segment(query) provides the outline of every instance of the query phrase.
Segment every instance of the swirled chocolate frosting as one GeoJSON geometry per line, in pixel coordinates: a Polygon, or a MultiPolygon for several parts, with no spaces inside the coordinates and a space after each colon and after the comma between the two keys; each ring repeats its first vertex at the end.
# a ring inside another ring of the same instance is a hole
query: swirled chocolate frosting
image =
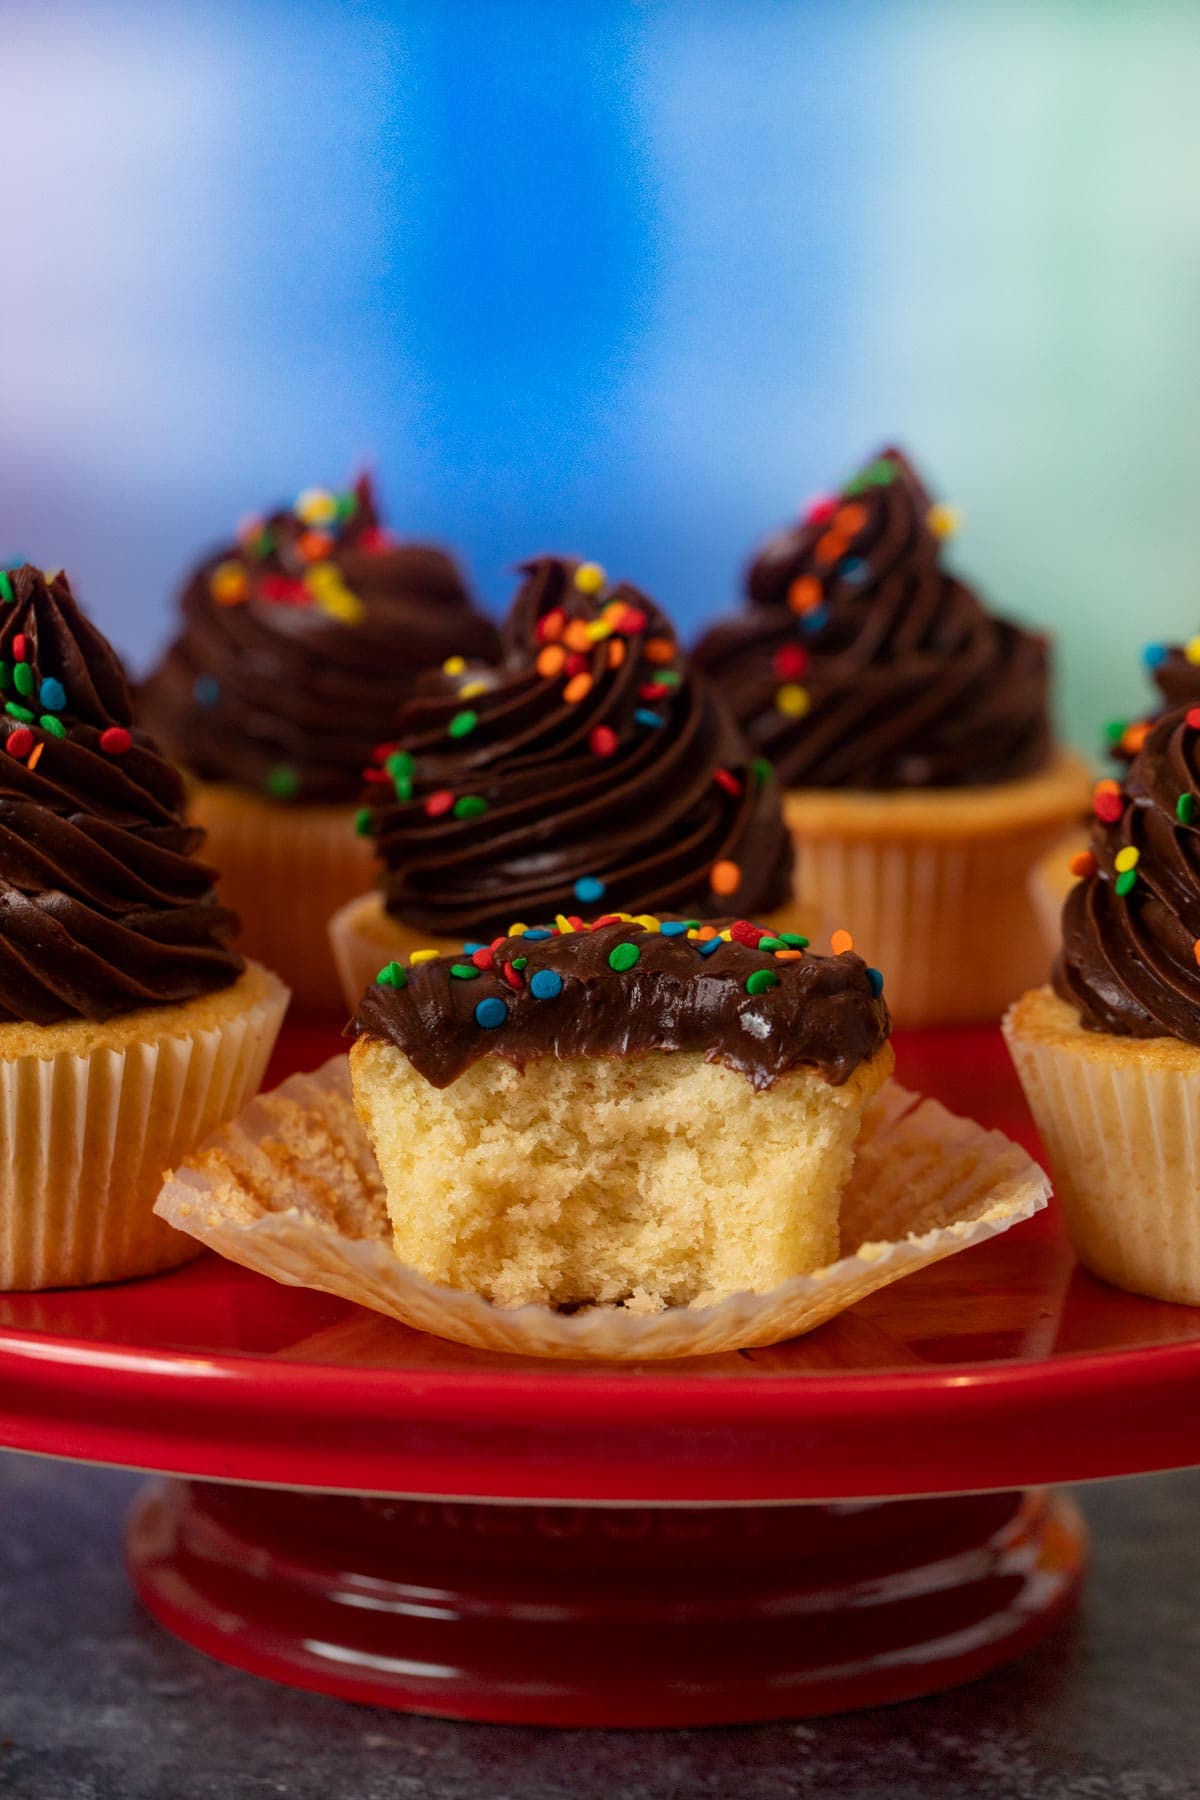
{"type": "Polygon", "coordinates": [[[146,734],[131,728],[131,704],[123,672],[114,651],[79,610],[66,579],[27,566],[0,576],[0,996],[0,1020],[46,1024],[75,1017],[97,1020],[149,1006],[185,1001],[231,985],[245,965],[228,946],[237,921],[216,899],[213,871],[194,859],[204,834],[184,823],[182,779],[146,734]]]}
{"type": "Polygon", "coordinates": [[[504,629],[504,654],[497,668],[464,667],[454,679],[442,677],[405,704],[393,739],[379,746],[368,779],[368,821],[385,867],[386,906],[396,917],[433,935],[495,935],[515,916],[528,920],[603,906],[719,914],[733,906],[768,912],[789,897],[791,851],[771,770],[752,763],[723,703],[683,660],[670,622],[644,594],[626,583],[610,587],[598,567],[545,556],[530,563],[504,629]]]}
{"type": "Polygon", "coordinates": [[[1045,641],[986,611],[975,592],[941,565],[941,540],[954,523],[951,509],[934,505],[905,456],[889,448],[858,473],[837,497],[815,502],[800,523],[770,540],[748,571],[748,604],[741,613],[713,626],[695,647],[695,660],[719,682],[752,748],[772,760],[785,786],[881,790],[994,784],[1036,772],[1049,761],[1048,659],[1045,641]]]}
{"type": "Polygon", "coordinates": [[[1144,650],[1144,661],[1161,696],[1161,704],[1150,716],[1132,720],[1117,720],[1106,726],[1107,748],[1118,762],[1127,764],[1141,748],[1153,722],[1165,713],[1186,706],[1200,706],[1200,635],[1183,645],[1151,644],[1144,650]]]}
{"type": "Polygon", "coordinates": [[[418,674],[455,652],[490,659],[498,648],[495,626],[475,610],[454,562],[435,546],[397,541],[382,529],[366,478],[344,494],[309,489],[292,506],[246,526],[236,543],[207,558],[186,583],[181,600],[183,628],[137,696],[139,714],[185,768],[204,780],[229,783],[281,801],[352,804],[361,787],[361,770],[373,745],[392,730],[398,706],[418,674]]]}
{"type": "Polygon", "coordinates": [[[1081,877],[1068,895],[1063,912],[1063,942],[1052,976],[1057,993],[1077,1008],[1083,1025],[1093,1030],[1142,1038],[1170,1036],[1200,1047],[1200,735],[1184,707],[1163,715],[1153,724],[1121,783],[1107,778],[1096,785],[1091,847],[1075,865],[1081,877]]]}
{"type": "Polygon", "coordinates": [[[393,961],[365,993],[350,1030],[391,1041],[433,1087],[446,1087],[484,1055],[501,1056],[520,1068],[537,1058],[637,1057],[653,1051],[699,1053],[744,1075],[756,1089],[767,1088],[788,1070],[809,1066],[837,1086],[885,1043],[890,1029],[880,976],[850,949],[834,956],[810,954],[804,937],[777,936],[744,920],[705,928],[695,921],[601,917],[589,925],[537,928],[406,967],[393,961]]]}

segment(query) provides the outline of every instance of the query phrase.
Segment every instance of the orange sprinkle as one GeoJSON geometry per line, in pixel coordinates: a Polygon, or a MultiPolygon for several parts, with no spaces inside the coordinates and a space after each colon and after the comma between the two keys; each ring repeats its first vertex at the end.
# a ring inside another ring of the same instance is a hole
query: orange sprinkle
{"type": "Polygon", "coordinates": [[[838,955],[852,951],[854,947],[854,941],[851,933],[843,928],[833,932],[830,942],[832,952],[838,955]]]}
{"type": "Polygon", "coordinates": [[[1100,794],[1104,793],[1119,794],[1120,790],[1117,782],[1110,778],[1104,778],[1095,783],[1094,794],[1100,794]]]}
{"type": "Polygon", "coordinates": [[[815,549],[815,554],[822,562],[831,563],[838,561],[844,553],[848,542],[841,532],[830,529],[818,540],[815,549]]]}
{"type": "Polygon", "coordinates": [[[734,861],[722,860],[714,864],[710,873],[710,888],[716,894],[722,896],[732,895],[741,884],[741,869],[734,861]]]}
{"type": "Polygon", "coordinates": [[[849,538],[863,528],[867,521],[867,512],[865,507],[858,503],[851,503],[840,506],[832,522],[834,529],[849,538]]]}
{"type": "Polygon", "coordinates": [[[813,575],[804,575],[793,580],[788,589],[788,605],[794,613],[803,614],[816,609],[822,603],[822,589],[820,581],[813,575]]]}
{"type": "Polygon", "coordinates": [[[566,658],[566,653],[561,645],[554,643],[546,645],[539,653],[535,665],[539,675],[546,678],[552,678],[562,671],[566,658]]]}
{"type": "Polygon", "coordinates": [[[297,541],[297,547],[302,557],[307,561],[321,560],[328,556],[333,547],[333,539],[326,533],[311,531],[301,534],[297,541]]]}
{"type": "Polygon", "coordinates": [[[248,580],[245,569],[239,564],[230,560],[217,565],[210,579],[210,590],[213,598],[219,605],[235,605],[245,600],[248,592],[248,580]]]}
{"type": "Polygon", "coordinates": [[[1196,962],[1200,965],[1200,939],[1196,939],[1193,945],[1193,952],[1196,962]]]}
{"type": "Polygon", "coordinates": [[[593,678],[589,673],[583,672],[571,678],[566,684],[563,691],[563,698],[569,704],[577,704],[587,697],[593,686],[593,678]]]}
{"type": "Polygon", "coordinates": [[[644,659],[653,665],[666,666],[675,660],[676,646],[670,638],[648,638],[642,648],[644,659]]]}
{"type": "Polygon", "coordinates": [[[566,644],[572,651],[585,652],[591,648],[593,641],[587,622],[581,619],[574,619],[567,624],[563,637],[566,644]]]}
{"type": "Polygon", "coordinates": [[[1139,722],[1128,727],[1122,735],[1121,744],[1122,749],[1132,754],[1137,754],[1141,750],[1150,731],[1150,722],[1139,722]]]}
{"type": "Polygon", "coordinates": [[[704,941],[710,940],[718,935],[717,928],[711,924],[701,925],[698,931],[698,936],[699,940],[704,941]]]}
{"type": "Polygon", "coordinates": [[[1096,856],[1089,850],[1085,850],[1072,856],[1069,862],[1069,869],[1072,875],[1081,878],[1087,878],[1095,873],[1098,866],[1096,856]]]}
{"type": "Polygon", "coordinates": [[[42,756],[45,746],[44,742],[39,741],[30,755],[27,761],[27,768],[31,771],[35,769],[42,756]]]}
{"type": "Polygon", "coordinates": [[[793,961],[802,960],[804,952],[799,949],[788,948],[783,950],[778,950],[774,952],[775,960],[788,962],[793,961]]]}
{"type": "Polygon", "coordinates": [[[608,653],[609,668],[616,669],[622,665],[626,658],[626,645],[624,640],[615,638],[609,642],[608,653]]]}

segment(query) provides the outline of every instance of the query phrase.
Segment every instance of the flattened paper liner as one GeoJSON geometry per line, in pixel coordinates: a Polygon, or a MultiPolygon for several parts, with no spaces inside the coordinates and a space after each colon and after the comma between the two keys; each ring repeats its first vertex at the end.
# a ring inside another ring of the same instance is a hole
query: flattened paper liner
{"type": "Polygon", "coordinates": [[[525,1355],[634,1360],[710,1354],[776,1343],[809,1331],[888,1283],[1006,1230],[1044,1207],[1050,1188],[1044,1172],[1014,1143],[890,1083],[866,1112],[854,1174],[843,1203],[843,1252],[839,1261],[811,1275],[794,1278],[764,1294],[740,1293],[704,1310],[677,1306],[650,1315],[607,1306],[564,1315],[536,1305],[506,1311],[476,1295],[431,1283],[398,1261],[392,1249],[383,1188],[371,1148],[353,1110],[347,1061],[341,1055],[311,1075],[292,1077],[270,1095],[261,1096],[167,1180],[156,1207],[160,1215],[227,1258],[290,1285],[329,1291],[433,1334],[473,1346],[525,1355]]]}

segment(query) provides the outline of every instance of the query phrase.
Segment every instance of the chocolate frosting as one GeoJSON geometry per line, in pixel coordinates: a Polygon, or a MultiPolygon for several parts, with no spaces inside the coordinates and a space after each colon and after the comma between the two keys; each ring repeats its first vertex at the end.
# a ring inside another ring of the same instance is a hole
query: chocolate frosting
{"type": "Polygon", "coordinates": [[[353,803],[371,747],[392,730],[397,707],[417,675],[455,652],[491,658],[499,645],[494,625],[474,608],[457,568],[444,552],[429,545],[397,542],[381,528],[369,482],[364,478],[348,493],[306,492],[294,505],[245,527],[238,542],[208,557],[189,579],[182,594],[182,631],[139,693],[138,713],[186,768],[204,780],[230,783],[282,801],[353,803]]]}
{"type": "Polygon", "coordinates": [[[519,1068],[538,1058],[637,1057],[656,1051],[696,1052],[745,1076],[760,1091],[797,1066],[814,1068],[837,1086],[885,1043],[890,1029],[880,976],[850,950],[832,956],[808,954],[802,937],[776,938],[764,927],[734,921],[732,938],[698,936],[697,922],[600,919],[575,931],[540,928],[411,966],[389,965],[365,993],[350,1030],[391,1041],[433,1087],[445,1088],[484,1055],[501,1056],[519,1068]]]}
{"type": "Polygon", "coordinates": [[[1200,742],[1184,708],[1165,714],[1153,724],[1120,785],[1110,779],[1097,784],[1090,852],[1095,865],[1070,891],[1063,910],[1063,944],[1052,974],[1055,990],[1078,1009],[1082,1024],[1089,1029],[1138,1038],[1170,1036],[1200,1047],[1200,742]]]}
{"type": "Polygon", "coordinates": [[[772,760],[786,786],[874,790],[985,785],[1021,777],[1044,768],[1051,754],[1048,653],[1044,640],[985,610],[974,590],[942,568],[939,543],[953,522],[948,508],[934,506],[910,464],[898,450],[888,448],[849,482],[839,497],[815,503],[801,522],[770,540],[748,569],[748,607],[705,632],[694,652],[696,661],[719,681],[752,747],[772,760]]]}
{"type": "Polygon", "coordinates": [[[433,681],[405,705],[393,742],[380,746],[369,779],[370,824],[386,869],[386,905],[395,916],[434,935],[496,934],[515,916],[530,920],[589,906],[694,911],[707,918],[736,906],[769,912],[790,894],[791,850],[771,770],[752,765],[733,723],[711,687],[683,662],[670,622],[642,592],[624,583],[610,588],[597,566],[546,556],[523,566],[525,578],[504,628],[504,657],[496,669],[465,668],[459,678],[433,681]]]}
{"type": "Polygon", "coordinates": [[[231,985],[245,965],[228,946],[237,919],[216,901],[213,871],[193,858],[205,835],[184,823],[182,780],[146,734],[132,730],[130,696],[117,655],[78,609],[65,576],[25,566],[0,578],[0,990],[0,1020],[47,1024],[74,1017],[98,1020],[148,1006],[184,1001],[231,985]]]}

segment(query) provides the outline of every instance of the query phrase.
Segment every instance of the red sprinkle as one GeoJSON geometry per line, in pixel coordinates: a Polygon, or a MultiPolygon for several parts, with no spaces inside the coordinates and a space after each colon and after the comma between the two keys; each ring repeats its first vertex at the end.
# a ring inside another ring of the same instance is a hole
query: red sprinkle
{"type": "Polygon", "coordinates": [[[355,548],[368,555],[380,554],[392,547],[395,541],[390,532],[380,527],[372,527],[360,532],[355,543],[355,548]]]}
{"type": "Polygon", "coordinates": [[[650,682],[641,686],[639,690],[639,698],[645,701],[653,702],[666,698],[672,693],[671,685],[654,682],[650,682]]]}
{"type": "Polygon", "coordinates": [[[493,970],[494,963],[494,952],[492,948],[486,947],[472,953],[470,960],[475,967],[485,971],[493,970]]]}
{"type": "Polygon", "coordinates": [[[647,615],[641,608],[625,607],[614,622],[614,629],[624,635],[634,635],[645,630],[648,623],[647,615]]]}
{"type": "Polygon", "coordinates": [[[738,920],[731,926],[731,937],[733,941],[756,948],[762,938],[771,935],[765,928],[757,926],[747,920],[738,920]]]}
{"type": "Polygon", "coordinates": [[[25,633],[21,633],[14,636],[12,645],[14,660],[20,662],[25,661],[27,652],[27,642],[25,633]]]}
{"type": "Polygon", "coordinates": [[[740,796],[743,790],[741,782],[729,771],[723,768],[718,768],[714,774],[714,781],[727,792],[735,797],[740,796]]]}
{"type": "Polygon", "coordinates": [[[568,923],[578,932],[584,930],[584,922],[581,916],[575,915],[566,915],[568,923]]]}
{"type": "Polygon", "coordinates": [[[811,502],[806,509],[803,518],[805,524],[816,525],[823,524],[833,517],[839,506],[838,497],[832,496],[819,496],[811,502]]]}
{"type": "Polygon", "coordinates": [[[566,656],[563,668],[563,672],[568,679],[587,672],[590,667],[590,659],[582,653],[574,652],[566,656]]]}
{"type": "Polygon", "coordinates": [[[33,733],[27,727],[21,726],[8,734],[5,743],[5,749],[10,756],[23,760],[33,747],[34,741],[33,733]]]}
{"type": "Polygon", "coordinates": [[[566,621],[565,612],[560,608],[554,608],[538,620],[535,633],[538,642],[551,642],[557,640],[562,634],[566,621]]]}
{"type": "Polygon", "coordinates": [[[597,918],[592,921],[591,929],[596,930],[602,927],[620,922],[618,914],[610,913],[597,918]]]}
{"type": "Polygon", "coordinates": [[[287,577],[273,574],[263,576],[260,585],[261,596],[267,601],[279,603],[306,604],[312,599],[310,593],[303,582],[287,577]]]}
{"type": "Polygon", "coordinates": [[[124,755],[131,748],[132,740],[129,731],[122,727],[114,726],[108,728],[101,733],[98,745],[104,754],[110,756],[124,755]]]}
{"type": "Polygon", "coordinates": [[[807,673],[810,659],[808,652],[803,646],[788,644],[781,647],[776,653],[773,660],[774,671],[784,681],[799,680],[807,673]]]}
{"type": "Polygon", "coordinates": [[[383,769],[377,768],[368,768],[363,771],[363,781],[372,784],[391,784],[391,779],[383,769]]]}
{"type": "Polygon", "coordinates": [[[455,796],[451,790],[438,790],[429,796],[425,802],[424,809],[426,815],[432,818],[440,817],[449,811],[453,807],[455,796]]]}
{"type": "Polygon", "coordinates": [[[500,972],[504,980],[513,988],[519,990],[525,985],[523,973],[515,969],[512,964],[507,962],[500,965],[500,972]]]}
{"type": "Polygon", "coordinates": [[[589,735],[589,747],[595,755],[602,757],[611,756],[617,750],[618,740],[616,732],[608,726],[601,725],[594,728],[589,735]]]}
{"type": "Polygon", "coordinates": [[[377,744],[373,749],[371,753],[373,761],[381,764],[385,762],[389,756],[397,752],[400,746],[396,741],[377,744]]]}
{"type": "Polygon", "coordinates": [[[1186,724],[1193,729],[1200,729],[1200,707],[1194,707],[1189,709],[1186,715],[1186,724]]]}

